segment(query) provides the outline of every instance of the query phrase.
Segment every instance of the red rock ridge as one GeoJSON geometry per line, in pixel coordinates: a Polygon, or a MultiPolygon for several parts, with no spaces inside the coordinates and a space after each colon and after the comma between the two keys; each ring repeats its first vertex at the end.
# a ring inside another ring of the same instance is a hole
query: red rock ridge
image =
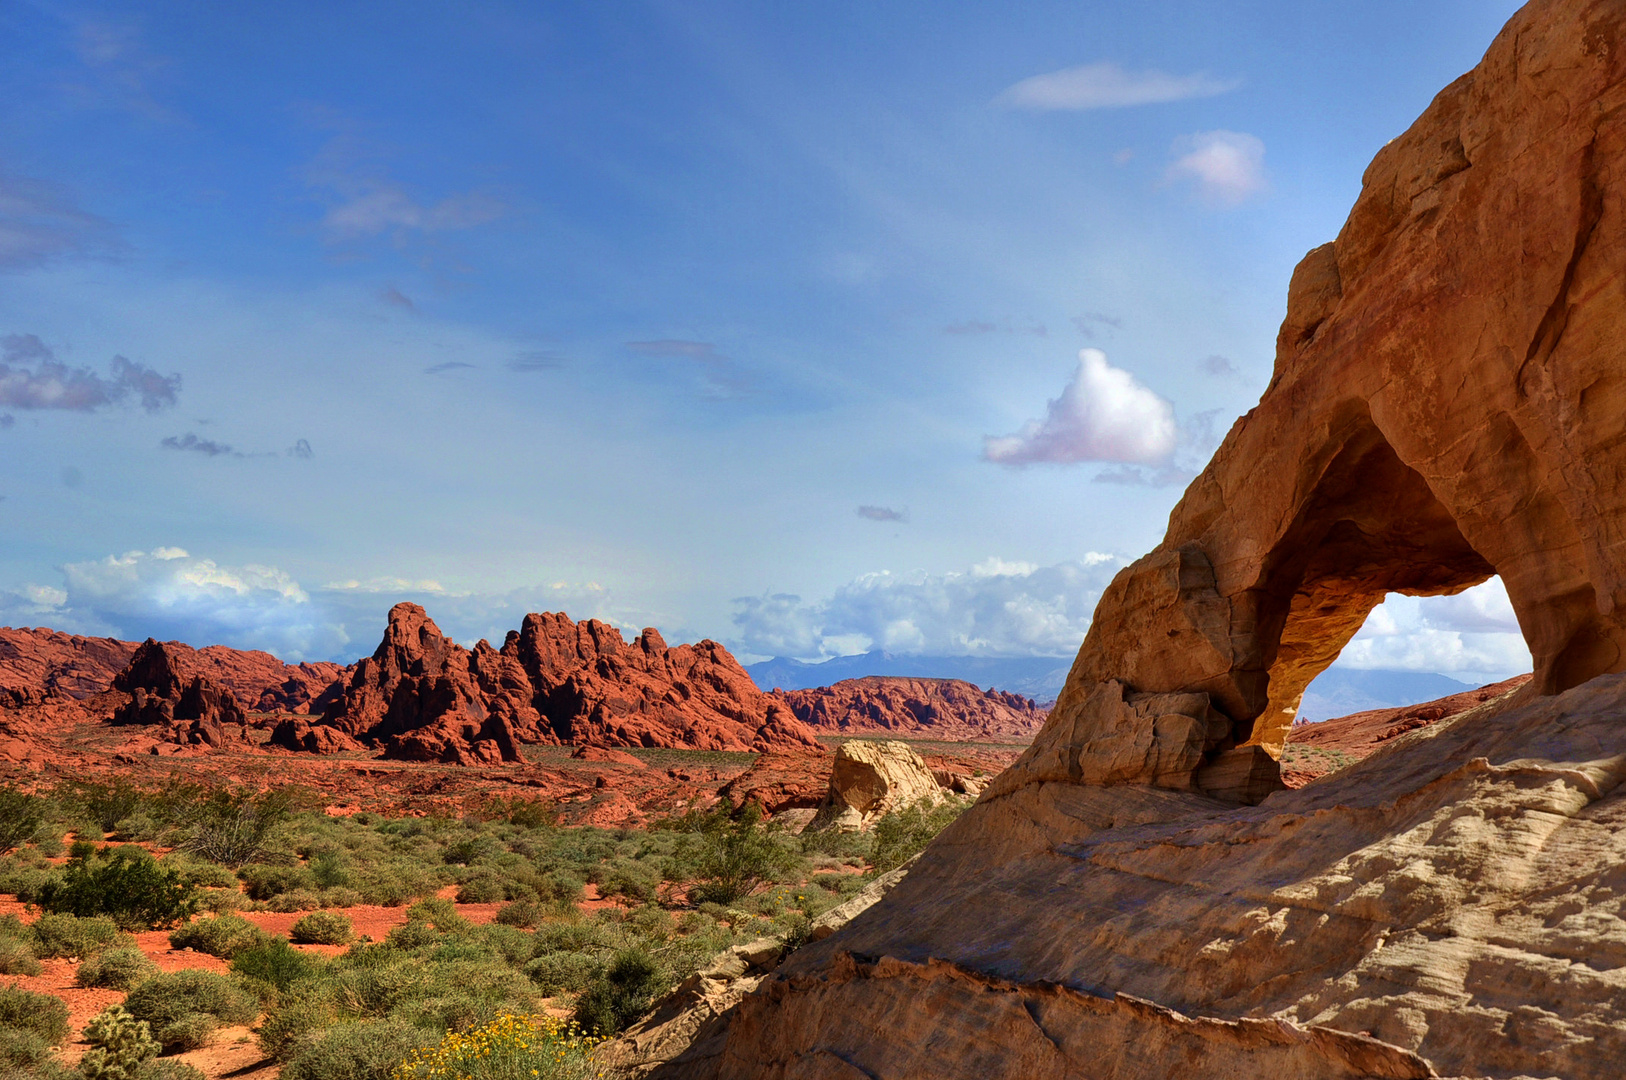
{"type": "MultiPolygon", "coordinates": [[[[134,657],[139,644],[110,638],[80,636],[44,628],[0,628],[0,687],[31,688],[44,694],[80,699],[105,691],[134,657]]],[[[326,702],[317,699],[347,674],[349,669],[327,662],[287,664],[266,652],[211,645],[198,650],[175,641],[163,645],[176,672],[186,680],[199,675],[231,693],[238,701],[259,711],[321,712],[326,702]]]]}
{"type": "Polygon", "coordinates": [[[1028,741],[1042,726],[1049,710],[1021,695],[991,689],[984,691],[962,680],[874,676],[841,681],[825,688],[772,692],[789,706],[798,719],[821,733],[919,735],[951,741],[995,740],[1028,741]]]}
{"type": "Polygon", "coordinates": [[[150,638],[136,649],[128,666],[113,679],[113,689],[129,695],[129,699],[113,711],[112,724],[158,726],[163,732],[160,738],[185,746],[224,747],[229,741],[244,742],[246,716],[232,691],[223,689],[202,674],[187,678],[179,671],[171,648],[150,638]]]}
{"type": "Polygon", "coordinates": [[[419,605],[403,603],[392,608],[384,638],[374,656],[360,662],[318,722],[286,721],[273,733],[273,741],[286,748],[324,752],[364,745],[383,747],[385,757],[470,763],[518,760],[517,744],[532,743],[744,751],[794,747],[822,754],[814,735],[783,705],[761,692],[729,652],[712,640],[670,648],[652,627],[628,644],[614,627],[592,619],[577,624],[561,613],[530,614],[498,651],[482,640],[470,651],[447,639],[419,605]]]}

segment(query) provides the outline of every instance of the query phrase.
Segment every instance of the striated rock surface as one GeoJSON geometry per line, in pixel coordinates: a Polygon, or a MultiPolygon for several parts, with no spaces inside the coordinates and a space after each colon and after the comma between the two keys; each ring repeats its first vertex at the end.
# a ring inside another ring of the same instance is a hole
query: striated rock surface
{"type": "Polygon", "coordinates": [[[1378,152],[1345,229],[1294,271],[1271,384],[1172,513],[1166,539],[1107,589],[1059,700],[1030,750],[933,843],[896,889],[829,938],[801,949],[652,1076],[726,1078],[989,1078],[1618,1077],[1626,1054],[1626,492],[1626,289],[1626,6],[1612,0],[1536,0],[1517,13],[1474,70],[1445,89],[1412,128],[1378,152]],[[1388,737],[1364,759],[1299,790],[1283,790],[1278,763],[1302,689],[1333,660],[1385,593],[1450,594],[1495,574],[1504,580],[1535,662],[1532,681],[1512,693],[1388,737]]]}
{"type": "Polygon", "coordinates": [[[561,614],[528,614],[520,630],[509,633],[501,651],[482,640],[470,651],[445,638],[421,606],[404,602],[392,608],[384,638],[374,655],[358,663],[342,690],[332,693],[320,723],[284,722],[272,735],[276,745],[301,750],[345,749],[355,744],[382,747],[386,758],[471,764],[519,761],[518,746],[525,743],[747,751],[794,747],[822,753],[813,734],[786,708],[760,691],[726,649],[712,641],[669,648],[652,627],[628,644],[615,628],[593,619],[577,624],[561,614]],[[320,727],[335,729],[344,740],[315,734],[320,727]]]}
{"type": "Polygon", "coordinates": [[[875,676],[840,681],[826,688],[774,692],[774,696],[782,698],[799,720],[820,732],[830,734],[894,734],[951,741],[994,740],[1025,742],[1034,737],[1049,711],[1022,695],[991,689],[984,691],[963,680],[875,676]]]}
{"type": "Polygon", "coordinates": [[[938,782],[924,761],[905,743],[894,741],[880,742],[853,740],[842,744],[834,755],[826,793],[808,829],[836,828],[845,831],[860,831],[887,813],[920,803],[937,803],[940,798],[938,782]]]}
{"type": "Polygon", "coordinates": [[[831,765],[830,756],[821,752],[816,754],[806,751],[775,751],[762,754],[747,771],[732,779],[717,793],[737,807],[753,801],[769,816],[787,811],[817,809],[824,801],[829,789],[831,765]]]}

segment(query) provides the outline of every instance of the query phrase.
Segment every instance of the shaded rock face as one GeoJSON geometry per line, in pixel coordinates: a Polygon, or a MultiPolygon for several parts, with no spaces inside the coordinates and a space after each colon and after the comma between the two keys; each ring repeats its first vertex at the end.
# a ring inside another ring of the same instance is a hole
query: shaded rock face
{"type": "Polygon", "coordinates": [[[821,732],[852,734],[890,733],[960,741],[983,739],[1027,741],[1040,729],[1049,711],[1022,695],[991,689],[984,691],[962,680],[874,676],[841,681],[824,688],[775,692],[802,722],[821,732]]]}
{"type": "Polygon", "coordinates": [[[111,718],[114,725],[141,725],[164,727],[169,742],[217,748],[245,739],[243,728],[247,718],[233,694],[198,674],[186,680],[177,668],[169,647],[150,638],[136,649],[128,665],[112,681],[112,688],[130,695],[127,703],[118,707],[111,718]]]}
{"type": "Polygon", "coordinates": [[[798,950],[738,1004],[653,1074],[665,1078],[1237,1078],[1489,1076],[1614,1079],[1626,1054],[1626,541],[1623,422],[1626,412],[1626,6],[1612,0],[1536,0],[1517,13],[1474,70],[1445,89],[1411,129],[1378,152],[1345,229],[1294,271],[1271,384],[1174,510],[1165,542],[1119,575],[1104,595],[1062,694],[1030,751],[933,843],[896,889],[831,937],[798,950]],[[1507,695],[1389,736],[1362,760],[1299,790],[1281,790],[1277,764],[1302,688],[1337,655],[1384,593],[1451,594],[1495,573],[1504,580],[1535,662],[1531,683],[1507,695]]]}
{"type": "Polygon", "coordinates": [[[894,741],[879,742],[852,740],[841,745],[834,755],[826,795],[808,829],[836,828],[845,831],[857,831],[867,828],[886,813],[920,803],[936,803],[940,797],[938,782],[924,761],[905,743],[894,741]]]}
{"type": "Polygon", "coordinates": [[[386,758],[487,765],[520,759],[518,746],[527,743],[749,751],[792,745],[818,751],[816,739],[788,710],[759,691],[733,657],[714,641],[669,648],[653,628],[628,644],[614,628],[592,619],[578,624],[560,614],[531,614],[498,651],[482,640],[470,651],[445,638],[421,606],[404,602],[391,609],[386,635],[373,656],[360,662],[341,692],[333,694],[319,724],[283,723],[272,735],[276,745],[299,750],[344,749],[352,743],[383,747],[386,758]],[[312,734],[317,727],[333,728],[350,742],[312,734]]]}
{"type": "Polygon", "coordinates": [[[737,807],[753,801],[768,815],[777,815],[789,810],[816,810],[824,801],[829,789],[830,756],[794,750],[763,753],[746,772],[730,780],[717,794],[737,807]]]}

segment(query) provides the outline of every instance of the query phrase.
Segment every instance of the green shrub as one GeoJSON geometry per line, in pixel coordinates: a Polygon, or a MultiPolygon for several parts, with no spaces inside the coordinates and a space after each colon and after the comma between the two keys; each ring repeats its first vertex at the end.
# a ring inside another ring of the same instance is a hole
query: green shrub
{"type": "Polygon", "coordinates": [[[36,976],[42,972],[42,966],[27,942],[19,938],[9,937],[0,937],[0,975],[36,976]]]}
{"type": "Polygon", "coordinates": [[[114,832],[118,823],[141,808],[150,797],[128,777],[113,777],[103,780],[77,782],[58,788],[56,793],[66,802],[82,810],[103,834],[114,832]]]}
{"type": "Polygon", "coordinates": [[[499,924],[516,927],[533,928],[541,922],[545,913],[543,908],[537,901],[530,899],[519,899],[505,905],[496,912],[495,921],[499,924]]]}
{"type": "Polygon", "coordinates": [[[158,973],[157,966],[137,947],[119,947],[108,949],[85,959],[80,965],[75,976],[76,984],[81,987],[110,989],[128,991],[146,979],[158,973]]]}
{"type": "Polygon", "coordinates": [[[627,950],[617,954],[607,969],[593,980],[579,998],[575,1013],[575,1022],[590,1035],[608,1037],[618,1033],[637,1019],[650,1008],[656,995],[662,989],[659,969],[650,956],[640,950],[627,950]]]}
{"type": "Polygon", "coordinates": [[[332,1008],[324,1001],[296,1000],[283,1004],[266,1017],[257,1028],[256,1039],[261,1050],[267,1057],[284,1064],[295,1056],[308,1044],[315,1041],[318,1034],[332,1023],[332,1008]]]}
{"type": "Polygon", "coordinates": [[[176,814],[177,822],[186,832],[179,848],[233,869],[253,863],[282,861],[283,857],[276,849],[274,835],[278,827],[288,818],[295,796],[285,789],[262,794],[215,791],[204,798],[179,809],[176,814]]]}
{"type": "Polygon", "coordinates": [[[524,966],[524,970],[541,992],[550,996],[568,993],[579,993],[587,988],[602,969],[601,963],[582,953],[564,952],[552,952],[537,957],[524,966]]]}
{"type": "Polygon", "coordinates": [[[305,867],[296,865],[285,866],[257,864],[243,867],[238,874],[245,884],[247,894],[251,899],[265,901],[282,894],[298,891],[315,892],[316,882],[310,871],[305,867]]]}
{"type": "Polygon", "coordinates": [[[283,938],[273,937],[261,944],[239,953],[231,961],[232,972],[245,978],[274,986],[279,991],[286,991],[294,984],[311,977],[323,969],[321,961],[294,948],[283,938]]]}
{"type": "Polygon", "coordinates": [[[255,997],[227,977],[194,969],[159,974],[142,982],[128,996],[124,1005],[135,1018],[148,1022],[154,1036],[167,1048],[193,1049],[204,1044],[218,1024],[248,1023],[258,1015],[259,1007],[255,997]]]}
{"type": "Polygon", "coordinates": [[[45,812],[45,800],[9,786],[0,787],[0,854],[4,854],[32,839],[44,820],[45,812]]]}
{"type": "Polygon", "coordinates": [[[101,845],[89,839],[80,838],[75,840],[68,850],[71,859],[82,862],[96,856],[101,849],[101,845]]]}
{"type": "Polygon", "coordinates": [[[397,1021],[346,1023],[331,1028],[299,1049],[280,1073],[281,1080],[389,1080],[397,1065],[414,1052],[431,1044],[432,1040],[421,1030],[397,1021]]]}
{"type": "Polygon", "coordinates": [[[37,993],[12,986],[0,987],[0,1028],[11,1028],[31,1033],[51,1046],[61,1044],[68,1035],[68,1007],[61,999],[49,994],[37,993]]]}
{"type": "Polygon", "coordinates": [[[84,1029],[85,1039],[93,1046],[81,1059],[80,1071],[86,1080],[134,1080],[142,1063],[158,1056],[161,1048],[151,1035],[148,1023],[136,1020],[121,1006],[115,1005],[96,1015],[84,1029]]]}
{"type": "Polygon", "coordinates": [[[725,799],[712,811],[696,815],[678,855],[678,861],[692,869],[692,876],[698,883],[691,892],[691,898],[698,902],[710,901],[727,904],[749,894],[758,886],[797,866],[797,854],[776,825],[761,823],[761,808],[749,802],[736,815],[725,799]]]}
{"type": "Polygon", "coordinates": [[[240,915],[224,914],[217,916],[197,919],[181,925],[169,934],[169,943],[173,949],[190,949],[229,960],[238,953],[264,943],[270,936],[240,915]]]}
{"type": "Polygon", "coordinates": [[[123,848],[104,857],[70,863],[60,883],[49,883],[41,889],[38,904],[49,912],[73,914],[82,917],[108,915],[122,926],[148,928],[170,926],[190,916],[196,908],[195,888],[181,883],[178,873],[163,868],[149,855],[139,849],[123,848]]]}
{"type": "Polygon", "coordinates": [[[886,872],[896,868],[925,849],[932,839],[963,812],[968,803],[960,800],[949,800],[930,807],[917,803],[903,809],[885,814],[876,822],[870,834],[868,861],[878,872],[886,872]]]}
{"type": "Polygon", "coordinates": [[[294,943],[309,944],[339,945],[347,944],[355,938],[354,925],[349,917],[335,912],[318,911],[301,918],[294,923],[290,932],[290,938],[294,943]]]}
{"type": "Polygon", "coordinates": [[[0,861],[0,893],[14,893],[18,900],[28,904],[37,902],[43,890],[50,885],[61,880],[61,874],[51,865],[31,862],[18,858],[24,853],[20,852],[15,856],[0,861]]]}
{"type": "Polygon", "coordinates": [[[440,941],[443,936],[426,920],[411,920],[390,930],[386,937],[386,944],[394,948],[406,951],[411,951],[428,947],[440,941]]]}
{"type": "Polygon", "coordinates": [[[481,874],[471,878],[460,886],[456,897],[457,903],[492,903],[501,901],[506,898],[505,884],[501,877],[494,874],[481,874]]]}
{"type": "Polygon", "coordinates": [[[225,867],[212,863],[191,858],[182,853],[176,852],[165,856],[159,863],[166,868],[177,871],[182,883],[208,889],[226,889],[237,890],[239,882],[235,873],[225,867]]]}
{"type": "Polygon", "coordinates": [[[46,914],[40,916],[30,927],[33,951],[41,959],[63,958],[80,959],[117,945],[132,945],[134,940],[122,933],[111,919],[100,917],[81,917],[71,914],[46,914]]]}
{"type": "Polygon", "coordinates": [[[25,1080],[59,1075],[45,1072],[53,1062],[50,1043],[32,1031],[0,1026],[0,1077],[10,1080],[15,1077],[25,1080]]]}
{"type": "Polygon", "coordinates": [[[155,1058],[143,1063],[134,1074],[134,1080],[207,1080],[206,1075],[203,1071],[192,1065],[175,1059],[155,1058]]]}
{"type": "Polygon", "coordinates": [[[54,829],[43,829],[35,833],[35,849],[42,855],[48,858],[57,858],[65,851],[65,845],[60,834],[54,829]]]}

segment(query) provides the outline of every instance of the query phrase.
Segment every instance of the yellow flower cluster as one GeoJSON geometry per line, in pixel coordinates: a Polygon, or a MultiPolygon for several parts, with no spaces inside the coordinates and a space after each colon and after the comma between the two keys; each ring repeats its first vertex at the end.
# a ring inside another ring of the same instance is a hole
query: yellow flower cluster
{"type": "Polygon", "coordinates": [[[462,1032],[449,1032],[438,1046],[416,1052],[395,1069],[392,1080],[578,1080],[595,1075],[587,1053],[598,1040],[586,1035],[575,1023],[548,1016],[505,1013],[485,1025],[462,1032]]]}

